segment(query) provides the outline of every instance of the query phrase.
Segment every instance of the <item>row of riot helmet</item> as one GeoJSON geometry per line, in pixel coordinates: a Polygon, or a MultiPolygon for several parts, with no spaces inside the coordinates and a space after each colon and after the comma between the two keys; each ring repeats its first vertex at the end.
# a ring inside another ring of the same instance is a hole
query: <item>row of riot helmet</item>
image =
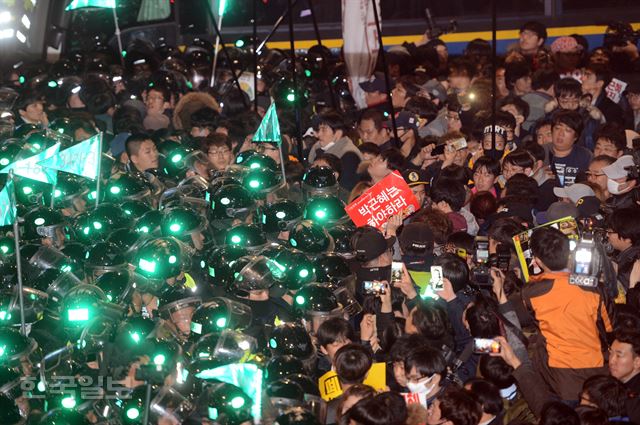
{"type": "MultiPolygon", "coordinates": [[[[20,310],[15,248],[10,228],[3,229],[6,236],[0,240],[0,265],[4,285],[0,293],[0,369],[0,402],[7,406],[2,423],[19,423],[26,417],[45,423],[141,423],[147,408],[152,420],[182,422],[207,420],[218,424],[241,424],[261,416],[284,417],[322,418],[323,407],[313,375],[318,353],[312,336],[326,318],[356,315],[361,309],[353,297],[353,277],[347,260],[352,257],[349,239],[354,230],[348,223],[334,173],[326,167],[311,168],[303,178],[302,203],[278,196],[284,186],[273,159],[254,152],[245,152],[234,166],[209,181],[188,158],[192,153],[186,145],[172,141],[163,151],[162,171],[142,173],[119,169],[105,156],[99,205],[95,207],[96,189],[93,181],[60,173],[56,187],[24,178],[15,179],[20,229],[24,310],[20,310]],[[256,389],[227,374],[229,366],[240,364],[245,373],[261,373],[262,388],[256,389]],[[78,383],[73,391],[60,393],[61,381],[78,383]],[[21,312],[27,325],[27,336],[20,334],[21,312]],[[145,401],[147,384],[151,389],[150,404],[145,401]],[[258,399],[271,401],[256,409],[258,399]]],[[[49,135],[34,130],[22,140],[11,141],[0,148],[0,164],[36,154],[57,142],[49,135]]]]}

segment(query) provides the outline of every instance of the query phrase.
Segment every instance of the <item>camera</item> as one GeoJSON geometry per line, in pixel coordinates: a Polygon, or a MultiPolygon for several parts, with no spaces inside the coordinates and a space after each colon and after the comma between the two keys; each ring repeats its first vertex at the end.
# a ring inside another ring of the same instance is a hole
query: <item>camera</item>
{"type": "Polygon", "coordinates": [[[603,260],[602,256],[596,245],[598,242],[594,237],[594,233],[590,231],[585,231],[580,239],[577,243],[572,255],[571,272],[569,278],[569,283],[574,285],[593,288],[597,286],[599,282],[599,276],[601,271],[603,260]]]}
{"type": "Polygon", "coordinates": [[[634,30],[630,24],[617,21],[609,23],[604,36],[603,45],[608,48],[615,47],[623,47],[627,45],[627,43],[637,44],[638,40],[640,37],[640,32],[634,30]]]}
{"type": "Polygon", "coordinates": [[[364,281],[363,286],[365,294],[372,294],[374,295],[385,294],[385,290],[384,285],[381,281],[364,281]]]}
{"type": "Polygon", "coordinates": [[[472,269],[471,278],[472,283],[480,287],[490,287],[492,284],[489,265],[489,245],[488,238],[484,237],[476,237],[474,244],[474,255],[476,266],[472,269]]]}

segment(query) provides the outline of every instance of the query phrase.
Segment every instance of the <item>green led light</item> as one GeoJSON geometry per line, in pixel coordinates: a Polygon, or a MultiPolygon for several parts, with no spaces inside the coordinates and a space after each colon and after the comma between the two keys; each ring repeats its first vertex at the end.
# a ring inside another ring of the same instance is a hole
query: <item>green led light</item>
{"type": "Polygon", "coordinates": [[[286,217],[286,213],[284,211],[280,211],[276,213],[276,218],[280,219],[284,219],[286,217]]]}
{"type": "Polygon", "coordinates": [[[45,222],[44,218],[40,217],[34,220],[34,224],[38,226],[40,226],[44,224],[45,222]]]}
{"type": "Polygon", "coordinates": [[[121,191],[120,187],[116,186],[114,186],[110,188],[110,192],[113,194],[117,194],[121,192],[121,191]]]}
{"type": "Polygon", "coordinates": [[[250,169],[256,169],[260,168],[260,164],[256,162],[250,164],[250,169]]]}
{"type": "Polygon", "coordinates": [[[220,328],[224,328],[226,326],[227,320],[227,319],[223,317],[216,320],[216,326],[220,328]]]}
{"type": "Polygon", "coordinates": [[[66,397],[61,400],[61,403],[64,408],[71,409],[75,407],[76,405],[76,400],[72,397],[66,397]]]}
{"type": "Polygon", "coordinates": [[[9,247],[5,245],[1,245],[3,246],[0,246],[0,251],[5,254],[9,252],[9,247]]]}
{"type": "Polygon", "coordinates": [[[309,78],[309,76],[310,78],[312,74],[310,70],[305,70],[304,73],[305,71],[305,76],[309,78]]]}
{"type": "Polygon", "coordinates": [[[315,214],[317,218],[322,219],[326,218],[327,213],[323,210],[317,210],[315,214]]]}
{"type": "Polygon", "coordinates": [[[307,269],[303,269],[299,271],[299,277],[304,278],[308,277],[309,275],[309,271],[307,269]]]}
{"type": "Polygon", "coordinates": [[[64,265],[61,269],[61,271],[66,273],[71,271],[72,269],[72,267],[68,265],[64,265]]]}
{"type": "Polygon", "coordinates": [[[88,236],[90,229],[89,227],[85,227],[83,230],[83,232],[86,236],[87,234],[88,236]]]}
{"type": "Polygon", "coordinates": [[[141,339],[141,337],[139,333],[138,332],[134,332],[130,334],[133,341],[137,343],[139,343],[141,339]]]}
{"type": "Polygon", "coordinates": [[[276,349],[278,345],[276,340],[273,338],[271,338],[269,342],[269,344],[270,348],[275,349],[276,349]]]}
{"type": "Polygon", "coordinates": [[[27,195],[31,194],[33,191],[32,187],[28,187],[28,186],[23,188],[23,193],[27,195]]]}
{"type": "Polygon", "coordinates": [[[68,320],[71,321],[85,321],[89,320],[89,310],[86,308],[79,308],[77,309],[69,309],[68,312],[68,320]]]}
{"type": "Polygon", "coordinates": [[[159,354],[155,356],[153,361],[155,365],[157,365],[159,366],[164,364],[166,360],[165,356],[163,354],[159,354]]]}
{"type": "Polygon", "coordinates": [[[149,227],[147,226],[143,226],[138,230],[141,232],[145,233],[149,233],[149,227]]]}
{"type": "Polygon", "coordinates": [[[7,317],[10,317],[10,313],[9,315],[6,311],[0,311],[0,320],[5,321],[3,320],[7,320],[7,317]]]}
{"type": "Polygon", "coordinates": [[[245,403],[245,399],[239,396],[234,398],[231,401],[231,405],[234,409],[238,409],[242,407],[245,403]]]}
{"type": "Polygon", "coordinates": [[[26,78],[22,75],[20,75],[18,80],[20,84],[24,84],[26,80],[26,78]]]}
{"type": "Polygon", "coordinates": [[[56,81],[49,81],[48,83],[48,87],[51,88],[56,88],[58,85],[56,81]]]}
{"type": "Polygon", "coordinates": [[[218,412],[217,408],[208,407],[208,417],[209,419],[214,421],[217,420],[218,416],[218,412]]]}
{"type": "Polygon", "coordinates": [[[244,40],[240,39],[236,41],[235,46],[238,48],[240,48],[244,47],[245,43],[244,40]]]}
{"type": "Polygon", "coordinates": [[[99,221],[94,221],[93,223],[93,227],[97,230],[99,230],[103,228],[102,223],[98,222],[99,221]]]}
{"type": "Polygon", "coordinates": [[[123,59],[125,56],[126,58],[127,52],[126,50],[122,50],[122,55],[123,59]]]}
{"type": "Polygon", "coordinates": [[[233,235],[231,238],[231,242],[235,244],[237,244],[241,242],[241,237],[237,235],[233,235]]]}
{"type": "Polygon", "coordinates": [[[139,409],[135,408],[129,408],[126,412],[127,418],[132,419],[132,420],[136,419],[140,416],[140,412],[139,409]]]}
{"type": "Polygon", "coordinates": [[[177,259],[175,255],[171,255],[168,260],[169,263],[172,264],[176,263],[177,259]]]}
{"type": "Polygon", "coordinates": [[[175,154],[171,159],[173,163],[177,163],[178,162],[182,159],[182,155],[180,154],[175,154]]]}
{"type": "Polygon", "coordinates": [[[258,188],[260,186],[260,182],[257,180],[252,180],[249,182],[249,186],[252,188],[258,188]]]}
{"type": "Polygon", "coordinates": [[[140,259],[138,264],[141,269],[150,273],[154,273],[156,269],[156,262],[154,261],[149,261],[144,259],[140,259]]]}
{"type": "Polygon", "coordinates": [[[8,165],[10,161],[6,158],[2,158],[1,160],[0,158],[0,165],[4,166],[8,165]]]}
{"type": "Polygon", "coordinates": [[[59,197],[63,194],[62,193],[60,190],[56,189],[54,192],[54,197],[58,198],[59,197]]]}
{"type": "Polygon", "coordinates": [[[112,295],[108,294],[106,296],[110,303],[111,301],[112,303],[113,299],[112,295]]]}
{"type": "Polygon", "coordinates": [[[231,203],[229,202],[231,202],[229,198],[225,197],[221,199],[220,202],[223,205],[227,205],[231,203]]]}
{"type": "Polygon", "coordinates": [[[302,305],[305,303],[305,298],[303,296],[299,295],[295,297],[295,300],[297,304],[302,305]]]}
{"type": "Polygon", "coordinates": [[[286,98],[288,102],[294,102],[295,100],[295,94],[293,93],[289,93],[286,98]]]}
{"type": "Polygon", "coordinates": [[[181,228],[180,224],[176,223],[172,224],[171,224],[169,229],[173,232],[178,232],[181,228]]]}
{"type": "Polygon", "coordinates": [[[298,243],[297,242],[295,239],[290,239],[289,242],[291,246],[296,247],[298,243]]]}
{"type": "Polygon", "coordinates": [[[46,386],[44,382],[43,381],[39,381],[37,385],[37,387],[38,391],[43,392],[46,390],[46,386]]]}
{"type": "Polygon", "coordinates": [[[33,146],[35,149],[40,149],[41,147],[42,146],[38,143],[34,143],[33,146]]]}

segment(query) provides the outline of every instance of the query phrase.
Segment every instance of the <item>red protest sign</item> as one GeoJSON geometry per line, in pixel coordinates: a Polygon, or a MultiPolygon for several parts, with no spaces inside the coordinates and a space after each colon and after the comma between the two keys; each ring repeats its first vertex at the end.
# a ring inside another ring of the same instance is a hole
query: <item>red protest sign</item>
{"type": "Polygon", "coordinates": [[[395,171],[370,188],[345,208],[347,213],[357,227],[368,225],[378,228],[382,228],[386,223],[389,217],[405,211],[405,217],[416,211],[420,206],[417,199],[399,172],[395,171]]]}

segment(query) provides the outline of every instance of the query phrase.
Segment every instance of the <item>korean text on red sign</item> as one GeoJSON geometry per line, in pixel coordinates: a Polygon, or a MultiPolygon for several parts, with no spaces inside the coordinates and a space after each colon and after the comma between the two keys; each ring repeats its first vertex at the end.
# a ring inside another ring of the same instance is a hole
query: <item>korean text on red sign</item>
{"type": "Polygon", "coordinates": [[[345,208],[347,213],[358,227],[369,225],[380,229],[385,225],[389,217],[402,212],[407,216],[416,211],[419,207],[419,202],[399,172],[393,172],[365,192],[345,208]]]}

